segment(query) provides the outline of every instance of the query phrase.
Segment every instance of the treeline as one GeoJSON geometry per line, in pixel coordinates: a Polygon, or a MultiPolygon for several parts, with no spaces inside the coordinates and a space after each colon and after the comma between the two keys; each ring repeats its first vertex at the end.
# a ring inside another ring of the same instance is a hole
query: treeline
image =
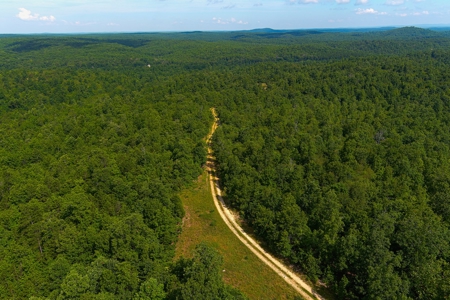
{"type": "Polygon", "coordinates": [[[0,38],[0,70],[20,68],[31,70],[45,70],[57,68],[116,70],[120,72],[127,71],[145,73],[149,64],[153,74],[165,77],[181,73],[188,74],[195,71],[224,70],[238,66],[251,65],[264,62],[312,62],[330,60],[351,59],[357,57],[366,57],[374,54],[402,56],[422,51],[427,52],[445,50],[450,46],[450,39],[447,32],[438,32],[411,27],[377,32],[306,32],[283,33],[233,32],[213,33],[205,32],[160,34],[156,33],[97,35],[71,36],[47,36],[0,38]],[[98,55],[105,52],[109,55],[98,55]]]}

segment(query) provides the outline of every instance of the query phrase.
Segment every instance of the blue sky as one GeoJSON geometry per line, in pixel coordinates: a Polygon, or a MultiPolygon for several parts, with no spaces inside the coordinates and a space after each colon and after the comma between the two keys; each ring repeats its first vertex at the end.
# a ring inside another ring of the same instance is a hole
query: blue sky
{"type": "Polygon", "coordinates": [[[450,25],[450,0],[238,0],[78,0],[0,0],[0,33],[62,33],[85,32],[124,32],[210,30],[243,30],[268,27],[278,29],[327,28],[352,27],[404,26],[429,24],[450,25]]]}

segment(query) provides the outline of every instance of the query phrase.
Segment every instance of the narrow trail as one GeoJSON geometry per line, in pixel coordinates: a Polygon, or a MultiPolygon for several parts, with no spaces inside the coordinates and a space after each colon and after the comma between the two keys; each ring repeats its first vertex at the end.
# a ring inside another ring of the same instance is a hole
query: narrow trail
{"type": "Polygon", "coordinates": [[[307,284],[296,274],[281,262],[263,249],[261,247],[258,243],[241,228],[232,212],[226,206],[221,195],[221,190],[218,177],[216,176],[215,159],[212,154],[211,144],[213,135],[218,126],[219,120],[216,112],[213,107],[211,110],[215,119],[210,132],[207,138],[208,151],[207,164],[211,189],[212,194],[216,208],[223,220],[229,228],[239,239],[247,247],[260,259],[280,276],[300,294],[304,299],[309,300],[324,299],[316,293],[312,287],[307,284]]]}

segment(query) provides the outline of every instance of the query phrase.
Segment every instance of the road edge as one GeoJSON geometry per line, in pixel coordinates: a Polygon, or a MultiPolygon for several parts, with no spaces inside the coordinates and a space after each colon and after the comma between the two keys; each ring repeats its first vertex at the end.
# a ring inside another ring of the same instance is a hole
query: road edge
{"type": "Polygon", "coordinates": [[[263,249],[252,237],[248,235],[236,221],[231,211],[226,206],[223,200],[218,177],[216,176],[215,159],[211,147],[212,137],[219,124],[219,120],[215,108],[211,108],[211,111],[214,117],[214,122],[206,140],[207,146],[207,167],[211,191],[215,206],[219,213],[222,219],[233,233],[237,236],[240,241],[260,259],[297,291],[301,296],[307,300],[325,299],[319,295],[313,288],[306,283],[296,274],[281,262],[263,249]]]}

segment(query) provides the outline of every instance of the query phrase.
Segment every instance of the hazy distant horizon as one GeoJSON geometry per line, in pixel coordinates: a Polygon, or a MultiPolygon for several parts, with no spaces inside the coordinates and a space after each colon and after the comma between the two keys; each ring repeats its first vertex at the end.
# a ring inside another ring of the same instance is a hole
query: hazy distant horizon
{"type": "Polygon", "coordinates": [[[353,30],[358,31],[364,31],[368,32],[372,30],[375,31],[380,31],[406,27],[415,27],[425,29],[430,29],[441,28],[450,30],[450,24],[444,24],[442,25],[413,25],[403,26],[399,25],[368,27],[349,27],[327,28],[276,28],[278,29],[270,28],[256,28],[241,30],[183,30],[175,31],[177,30],[157,31],[119,31],[115,32],[111,31],[99,32],[62,32],[54,33],[50,32],[22,33],[0,33],[0,36],[19,35],[85,35],[93,34],[91,35],[100,34],[140,34],[167,33],[173,33],[196,32],[211,33],[247,31],[269,30],[280,31],[304,31],[311,30],[331,32],[349,31],[353,30]]]}
{"type": "Polygon", "coordinates": [[[441,27],[450,26],[450,1],[446,0],[275,0],[193,0],[189,1],[171,0],[112,0],[108,1],[100,0],[44,0],[38,2],[34,0],[2,0],[0,4],[0,34],[79,33],[173,32],[194,31],[232,31],[265,28],[288,30],[317,29],[398,27],[409,26],[425,27],[419,24],[433,24],[427,27],[441,27]]]}

